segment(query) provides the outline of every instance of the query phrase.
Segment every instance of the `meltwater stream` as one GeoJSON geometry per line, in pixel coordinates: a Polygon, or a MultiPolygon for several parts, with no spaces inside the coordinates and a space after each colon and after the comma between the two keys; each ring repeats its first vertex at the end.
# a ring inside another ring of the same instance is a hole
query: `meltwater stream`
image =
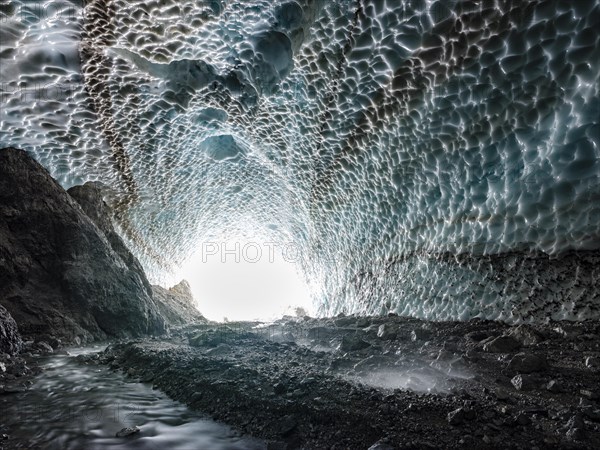
{"type": "Polygon", "coordinates": [[[265,449],[265,445],[259,441],[237,436],[231,428],[202,417],[180,403],[171,400],[147,384],[129,381],[123,374],[111,372],[107,367],[81,365],[76,360],[76,355],[102,350],[97,347],[74,350],[68,355],[53,355],[43,361],[44,372],[37,377],[30,390],[22,393],[0,397],[0,417],[4,426],[4,432],[27,448],[56,450],[81,449],[91,450],[96,449],[205,450],[265,449]],[[138,426],[141,432],[125,438],[114,437],[122,428],[138,426]]]}

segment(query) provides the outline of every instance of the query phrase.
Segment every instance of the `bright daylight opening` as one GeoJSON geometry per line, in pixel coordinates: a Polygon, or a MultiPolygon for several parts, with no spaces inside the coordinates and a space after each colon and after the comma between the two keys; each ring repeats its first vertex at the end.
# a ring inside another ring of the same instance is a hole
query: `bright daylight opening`
{"type": "Polygon", "coordinates": [[[214,321],[251,320],[259,320],[266,321],[278,318],[285,314],[293,315],[304,312],[312,315],[313,309],[308,286],[297,268],[296,256],[293,249],[284,248],[269,243],[241,242],[222,242],[220,243],[203,243],[197,252],[182,269],[181,276],[189,282],[200,312],[207,318],[214,321]]]}

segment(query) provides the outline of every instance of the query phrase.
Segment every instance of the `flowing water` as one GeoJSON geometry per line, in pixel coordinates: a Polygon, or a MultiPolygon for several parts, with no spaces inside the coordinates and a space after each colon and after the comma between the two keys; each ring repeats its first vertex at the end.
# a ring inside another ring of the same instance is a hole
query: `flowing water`
{"type": "Polygon", "coordinates": [[[77,350],[68,355],[53,355],[43,360],[44,372],[38,376],[29,391],[0,397],[0,420],[3,425],[3,433],[9,434],[10,438],[27,444],[24,448],[67,450],[96,449],[203,450],[266,449],[265,445],[259,441],[241,437],[228,427],[205,418],[180,403],[171,400],[163,394],[152,389],[150,385],[131,381],[121,374],[112,372],[107,367],[82,365],[74,359],[79,354],[102,350],[98,347],[77,350]],[[114,437],[121,428],[139,426],[141,432],[125,438],[114,437]]]}

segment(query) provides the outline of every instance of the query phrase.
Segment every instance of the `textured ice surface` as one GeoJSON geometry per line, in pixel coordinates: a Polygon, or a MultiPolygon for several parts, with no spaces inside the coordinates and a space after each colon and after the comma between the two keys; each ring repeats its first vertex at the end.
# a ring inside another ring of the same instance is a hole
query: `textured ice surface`
{"type": "Polygon", "coordinates": [[[323,312],[399,312],[433,319],[483,317],[513,321],[546,318],[579,319],[599,315],[597,252],[555,259],[569,249],[598,251],[600,244],[600,42],[600,2],[596,0],[561,1],[298,0],[94,1],[84,2],[2,2],[1,53],[2,81],[1,144],[27,148],[66,187],[93,179],[111,186],[121,228],[155,278],[181,263],[204,239],[248,234],[279,242],[294,242],[302,249],[303,267],[323,312]]]}

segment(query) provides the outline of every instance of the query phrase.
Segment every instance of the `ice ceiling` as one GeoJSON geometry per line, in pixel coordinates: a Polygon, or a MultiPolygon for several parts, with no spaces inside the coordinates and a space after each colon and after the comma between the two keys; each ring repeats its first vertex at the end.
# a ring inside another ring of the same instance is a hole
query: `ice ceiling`
{"type": "Polygon", "coordinates": [[[88,181],[102,181],[117,212],[119,225],[150,273],[157,279],[182,262],[205,240],[241,236],[297,245],[303,268],[323,313],[391,311],[434,319],[480,317],[518,321],[542,317],[575,319],[599,314],[598,259],[576,259],[555,264],[552,257],[571,249],[600,249],[600,82],[600,1],[428,0],[233,1],[225,0],[112,1],[51,2],[2,2],[1,59],[2,80],[1,143],[27,149],[66,187],[88,181]],[[539,289],[559,279],[568,281],[549,291],[539,289]]]}

